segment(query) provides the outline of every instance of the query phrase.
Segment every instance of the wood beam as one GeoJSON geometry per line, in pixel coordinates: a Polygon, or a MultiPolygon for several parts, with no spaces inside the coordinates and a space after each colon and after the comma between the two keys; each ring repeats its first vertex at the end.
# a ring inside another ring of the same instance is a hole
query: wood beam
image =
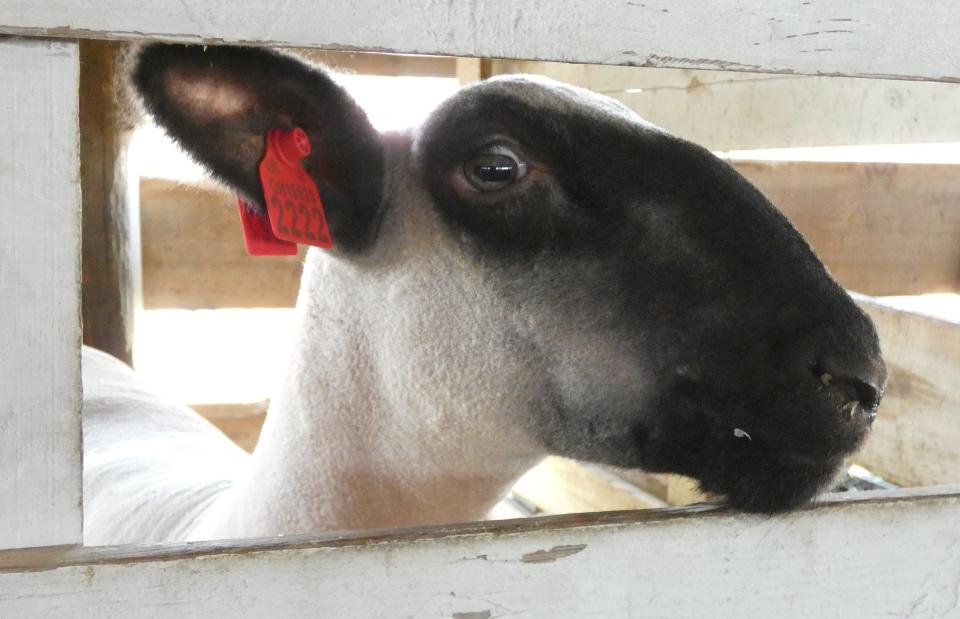
{"type": "Polygon", "coordinates": [[[249,403],[211,404],[191,404],[190,407],[212,423],[239,446],[249,452],[253,452],[260,435],[261,430],[266,417],[269,401],[249,403]]]}
{"type": "Polygon", "coordinates": [[[117,101],[116,75],[120,45],[99,41],[81,41],[80,46],[80,141],[82,197],[82,278],[83,343],[109,353],[129,364],[132,360],[133,333],[136,310],[140,303],[140,252],[135,179],[129,179],[126,156],[131,130],[117,101]]]}
{"type": "Polygon", "coordinates": [[[759,75],[755,73],[693,69],[665,69],[525,61],[494,60],[491,74],[516,73],[540,74],[602,93],[622,102],[645,119],[677,135],[716,151],[803,147],[960,142],[960,116],[954,113],[960,106],[960,88],[948,83],[810,76],[759,75]]]}
{"type": "Polygon", "coordinates": [[[536,518],[421,529],[171,546],[0,552],[0,615],[11,617],[62,615],[89,617],[120,614],[131,619],[161,615],[188,617],[259,615],[352,617],[370,615],[488,618],[516,613],[547,617],[600,616],[613,618],[639,616],[717,617],[817,617],[821,619],[884,616],[950,616],[957,608],[955,565],[960,564],[960,487],[883,493],[829,499],[785,516],[759,518],[699,507],[536,518]]]}
{"type": "Polygon", "coordinates": [[[668,505],[667,501],[643,490],[597,465],[578,462],[560,457],[548,457],[518,480],[511,491],[547,514],[575,513],[582,512],[656,508],[668,505]]]}
{"type": "Polygon", "coordinates": [[[492,61],[489,59],[475,58],[456,58],[456,76],[462,86],[464,86],[477,81],[481,81],[491,76],[492,72],[492,61]]]}
{"type": "Polygon", "coordinates": [[[46,37],[136,39],[157,39],[211,44],[228,43],[500,58],[515,58],[601,64],[922,79],[941,81],[960,81],[960,67],[956,64],[955,3],[951,0],[925,0],[922,10],[905,10],[884,0],[849,0],[841,5],[813,1],[799,6],[792,0],[716,0],[710,3],[677,3],[670,0],[598,0],[590,3],[573,0],[540,0],[535,10],[510,0],[488,0],[482,4],[454,3],[428,10],[412,10],[407,0],[383,0],[365,5],[354,0],[330,0],[320,3],[278,3],[259,0],[142,0],[125,2],[94,0],[7,0],[0,5],[0,33],[46,37]],[[363,15],[362,27],[357,27],[359,15],[363,15]]]}
{"type": "Polygon", "coordinates": [[[423,56],[409,55],[310,49],[297,49],[297,53],[314,62],[320,63],[340,72],[347,72],[363,75],[453,78],[456,74],[458,59],[446,56],[423,56]]]}
{"type": "Polygon", "coordinates": [[[873,320],[878,330],[889,373],[889,383],[871,436],[856,460],[869,470],[903,486],[922,486],[960,482],[960,322],[949,322],[891,308],[866,298],[858,298],[859,302],[873,320]]]}
{"type": "Polygon", "coordinates": [[[734,165],[778,206],[806,237],[839,282],[846,288],[874,296],[960,291],[960,177],[957,166],[945,165],[734,161],[734,165]]]}
{"type": "Polygon", "coordinates": [[[292,307],[296,299],[304,251],[295,256],[267,257],[251,257],[246,253],[234,196],[218,188],[184,186],[170,181],[145,179],[140,182],[143,276],[143,305],[147,308],[292,307]]]}

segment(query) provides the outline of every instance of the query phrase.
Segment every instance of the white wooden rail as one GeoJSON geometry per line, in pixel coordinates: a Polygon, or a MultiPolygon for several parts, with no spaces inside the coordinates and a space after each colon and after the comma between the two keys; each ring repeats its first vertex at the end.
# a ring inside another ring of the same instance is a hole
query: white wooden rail
{"type": "Polygon", "coordinates": [[[80,230],[77,102],[78,70],[77,44],[69,41],[0,41],[0,407],[0,548],[81,542],[80,370],[79,273],[80,230]]]}
{"type": "Polygon", "coordinates": [[[946,81],[960,80],[956,41],[957,12],[955,0],[931,0],[908,4],[886,0],[714,0],[710,3],[667,0],[540,0],[532,3],[515,0],[425,0],[416,4],[405,0],[366,2],[344,0],[265,2],[261,0],[159,0],[132,2],[128,0],[5,0],[0,5],[0,32],[45,36],[104,38],[146,38],[215,43],[220,42],[568,61],[575,62],[797,73],[900,77],[946,81]]]}
{"type": "Polygon", "coordinates": [[[63,552],[0,554],[0,615],[7,617],[65,616],[76,617],[322,617],[491,619],[497,617],[625,619],[629,617],[736,618],[808,617],[847,619],[878,617],[960,617],[958,582],[960,563],[957,523],[960,499],[955,488],[929,490],[906,501],[902,492],[863,501],[834,500],[783,518],[743,517],[699,508],[566,516],[413,531],[361,534],[351,538],[270,540],[227,545],[92,549],[63,552]]]}
{"type": "Polygon", "coordinates": [[[0,322],[0,545],[19,549],[0,551],[0,617],[69,616],[213,616],[446,617],[480,619],[507,616],[858,617],[875,616],[960,617],[960,486],[857,499],[835,499],[781,518],[757,518],[701,510],[594,515],[313,540],[266,540],[224,545],[91,549],[78,546],[82,521],[80,488],[77,101],[77,44],[45,37],[172,40],[359,49],[626,64],[960,81],[960,58],[956,51],[957,10],[953,0],[901,3],[884,0],[718,0],[709,4],[660,0],[425,1],[415,8],[405,0],[328,0],[324,2],[144,0],[6,0],[0,4],[0,322]],[[24,40],[2,38],[3,33],[40,38],[24,40]]]}

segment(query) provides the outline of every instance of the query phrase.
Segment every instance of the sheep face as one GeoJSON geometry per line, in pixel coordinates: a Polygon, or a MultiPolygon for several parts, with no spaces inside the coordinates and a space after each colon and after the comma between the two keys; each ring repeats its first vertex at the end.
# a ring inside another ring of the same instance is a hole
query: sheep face
{"type": "Polygon", "coordinates": [[[886,378],[874,327],[832,278],[791,224],[737,172],[705,150],[653,127],[613,100],[551,81],[519,77],[496,78],[465,89],[437,109],[424,126],[407,135],[381,136],[371,129],[363,114],[325,74],[288,57],[255,49],[151,46],[142,53],[133,78],[149,112],[204,165],[255,203],[263,203],[256,170],[268,128],[304,127],[315,151],[304,163],[323,195],[335,248],[329,255],[313,249],[307,261],[300,303],[319,306],[319,299],[340,299],[350,312],[340,320],[360,322],[384,399],[409,422],[441,423],[504,448],[505,457],[539,450],[608,464],[689,475],[737,509],[777,512],[798,505],[824,487],[868,433],[886,378]]]}

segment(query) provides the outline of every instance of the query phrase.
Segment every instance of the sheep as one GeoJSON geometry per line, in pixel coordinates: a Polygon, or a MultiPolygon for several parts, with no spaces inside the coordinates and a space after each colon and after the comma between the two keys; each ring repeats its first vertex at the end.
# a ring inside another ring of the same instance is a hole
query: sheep
{"type": "Polygon", "coordinates": [[[130,75],[143,107],[187,152],[248,201],[254,217],[267,217],[258,171],[268,130],[304,129],[313,151],[301,162],[321,194],[334,247],[308,251],[295,310],[298,336],[255,451],[249,456],[195,414],[145,391],[127,367],[100,352],[84,351],[84,490],[85,544],[106,544],[250,537],[481,519],[518,477],[547,454],[691,477],[733,509],[774,513],[797,507],[820,492],[868,435],[887,378],[876,330],[785,217],[752,185],[709,151],[667,133],[609,98],[543,78],[505,75],[471,85],[441,104],[419,128],[380,135],[344,90],[324,70],[282,53],[256,48],[151,44],[139,53],[130,75]]]}

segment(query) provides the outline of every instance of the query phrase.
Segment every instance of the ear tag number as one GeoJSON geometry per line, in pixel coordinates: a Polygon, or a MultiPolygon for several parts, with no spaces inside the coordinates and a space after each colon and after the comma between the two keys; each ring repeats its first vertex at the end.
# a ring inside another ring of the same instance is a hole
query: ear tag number
{"type": "Polygon", "coordinates": [[[307,133],[298,127],[288,131],[275,129],[268,130],[266,152],[259,166],[259,170],[270,227],[239,199],[239,205],[248,252],[252,255],[291,255],[297,253],[296,243],[303,243],[327,249],[332,248],[332,241],[319,193],[313,181],[300,164],[301,160],[310,154],[311,146],[307,133]]]}

